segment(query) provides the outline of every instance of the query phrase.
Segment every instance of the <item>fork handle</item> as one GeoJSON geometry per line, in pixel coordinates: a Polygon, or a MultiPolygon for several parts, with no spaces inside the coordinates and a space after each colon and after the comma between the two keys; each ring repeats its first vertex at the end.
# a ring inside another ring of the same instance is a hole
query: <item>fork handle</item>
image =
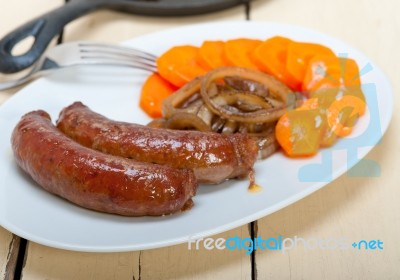
{"type": "Polygon", "coordinates": [[[7,34],[4,38],[0,40],[0,73],[15,73],[31,66],[35,63],[44,52],[52,39],[61,32],[64,26],[71,21],[83,15],[101,7],[104,6],[104,1],[70,1],[61,7],[51,11],[39,17],[34,19],[11,32],[7,34]],[[29,36],[33,36],[35,40],[30,49],[22,55],[13,55],[12,51],[16,44],[17,44],[29,36]]]}

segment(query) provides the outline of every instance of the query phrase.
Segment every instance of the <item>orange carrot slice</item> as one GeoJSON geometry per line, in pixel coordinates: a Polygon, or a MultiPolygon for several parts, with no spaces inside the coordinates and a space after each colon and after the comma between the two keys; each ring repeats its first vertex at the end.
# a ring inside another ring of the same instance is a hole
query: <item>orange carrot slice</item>
{"type": "Polygon", "coordinates": [[[260,70],[274,76],[281,81],[294,90],[300,90],[301,83],[297,81],[287,72],[286,67],[286,61],[288,45],[292,42],[290,39],[283,37],[279,36],[275,36],[261,43],[251,54],[251,58],[252,60],[260,70]]]}
{"type": "Polygon", "coordinates": [[[286,69],[297,82],[302,82],[304,78],[308,64],[311,58],[317,55],[335,56],[331,49],[319,44],[299,42],[293,42],[289,43],[287,51],[286,69]]]}
{"type": "Polygon", "coordinates": [[[148,77],[143,86],[141,91],[140,106],[150,117],[154,118],[158,118],[162,116],[162,110],[161,112],[163,100],[177,90],[177,88],[164,79],[157,73],[154,73],[148,77]]]}
{"type": "Polygon", "coordinates": [[[321,136],[321,131],[322,127],[320,122],[321,116],[319,109],[309,109],[303,108],[299,110],[297,109],[288,112],[280,118],[275,128],[276,138],[278,142],[288,156],[293,157],[310,156],[316,154],[320,146],[321,136]]]}
{"type": "Polygon", "coordinates": [[[258,69],[257,65],[254,64],[250,57],[250,55],[254,50],[261,42],[260,40],[250,39],[238,38],[240,39],[235,39],[226,41],[224,48],[224,58],[229,66],[235,66],[244,67],[252,69],[258,69]]]}
{"type": "Polygon", "coordinates": [[[358,65],[356,61],[350,58],[339,57],[339,61],[341,77],[343,77],[343,81],[344,81],[343,85],[348,86],[361,85],[360,75],[358,65]]]}
{"type": "Polygon", "coordinates": [[[199,54],[197,58],[197,60],[198,64],[202,66],[204,69],[211,70],[215,68],[225,66],[227,65],[223,57],[224,55],[224,44],[226,44],[222,41],[204,41],[199,50],[199,54]]]}
{"type": "Polygon", "coordinates": [[[346,86],[353,86],[361,84],[359,74],[358,64],[352,59],[348,58],[344,58],[328,55],[315,55],[309,62],[305,74],[302,87],[303,91],[313,91],[324,88],[328,88],[346,86]]]}
{"type": "Polygon", "coordinates": [[[335,100],[328,109],[327,114],[327,119],[329,126],[334,132],[337,136],[342,137],[346,136],[350,134],[355,123],[359,116],[363,115],[365,111],[365,105],[364,101],[359,98],[354,96],[347,95],[335,100]]]}
{"type": "Polygon", "coordinates": [[[302,87],[303,91],[312,91],[316,90],[320,88],[328,88],[337,87],[339,84],[340,77],[337,76],[337,70],[339,67],[339,59],[335,56],[327,55],[315,55],[309,62],[305,74],[302,87]]]}
{"type": "Polygon", "coordinates": [[[170,49],[162,55],[157,59],[157,68],[160,75],[165,79],[174,85],[178,87],[182,86],[194,78],[202,75],[206,73],[206,70],[200,66],[197,62],[196,58],[198,57],[199,48],[192,46],[186,45],[184,46],[177,46],[170,49]]]}

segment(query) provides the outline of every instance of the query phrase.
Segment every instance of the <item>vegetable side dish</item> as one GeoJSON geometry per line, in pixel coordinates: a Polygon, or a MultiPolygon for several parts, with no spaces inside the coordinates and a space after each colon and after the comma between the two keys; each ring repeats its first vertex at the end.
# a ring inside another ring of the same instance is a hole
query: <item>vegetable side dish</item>
{"type": "Polygon", "coordinates": [[[339,57],[328,47],[316,43],[299,42],[280,36],[275,36],[264,41],[242,38],[225,41],[206,41],[199,47],[186,45],[173,47],[160,56],[157,62],[158,72],[149,76],[142,88],[140,104],[141,108],[155,119],[150,126],[178,129],[191,129],[224,133],[246,133],[256,138],[260,148],[260,157],[264,158],[272,154],[278,144],[289,157],[311,156],[317,153],[319,148],[332,146],[338,138],[349,135],[358,118],[364,114],[366,106],[365,99],[361,89],[358,65],[352,58],[339,57]]]}

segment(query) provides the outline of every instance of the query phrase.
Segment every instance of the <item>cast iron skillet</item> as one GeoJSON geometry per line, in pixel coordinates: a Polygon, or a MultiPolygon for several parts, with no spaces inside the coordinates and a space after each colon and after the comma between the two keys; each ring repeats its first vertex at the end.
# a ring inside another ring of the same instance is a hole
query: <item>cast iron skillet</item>
{"type": "Polygon", "coordinates": [[[77,18],[98,9],[108,9],[141,15],[162,16],[187,16],[214,12],[238,5],[248,1],[245,0],[71,0],[63,6],[47,13],[25,24],[6,35],[0,42],[0,73],[14,73],[32,66],[43,53],[52,39],[59,34],[65,25],[77,18]],[[14,56],[10,53],[16,44],[29,36],[33,36],[35,40],[30,50],[21,55],[14,56]]]}

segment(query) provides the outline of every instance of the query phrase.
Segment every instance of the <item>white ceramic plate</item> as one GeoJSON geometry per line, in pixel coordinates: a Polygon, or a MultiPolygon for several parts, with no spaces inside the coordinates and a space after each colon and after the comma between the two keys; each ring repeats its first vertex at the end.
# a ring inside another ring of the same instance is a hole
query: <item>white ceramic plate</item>
{"type": "MultiPolygon", "coordinates": [[[[232,180],[217,186],[200,186],[193,210],[184,213],[163,217],[130,218],[99,213],[81,208],[44,191],[19,169],[13,159],[10,143],[11,132],[22,115],[32,110],[45,109],[55,121],[60,110],[78,99],[94,110],[114,119],[145,124],[150,120],[138,107],[140,88],[147,74],[136,70],[101,67],[68,69],[34,82],[16,94],[0,107],[0,225],[21,237],[49,246],[73,250],[104,252],[148,249],[182,243],[191,238],[203,237],[232,229],[272,213],[310,194],[345,172],[363,157],[376,145],[388,126],[392,113],[393,100],[391,86],[381,70],[360,52],[340,41],[324,34],[297,26],[260,22],[230,22],[187,26],[151,34],[133,39],[125,44],[159,55],[172,46],[184,44],[200,45],[203,40],[226,39],[242,37],[264,39],[278,34],[297,40],[321,43],[330,47],[337,53],[356,59],[362,71],[362,80],[369,107],[367,114],[360,119],[351,138],[343,139],[330,149],[325,149],[316,156],[308,159],[288,159],[278,152],[269,159],[255,163],[256,180],[263,188],[262,192],[250,194],[247,190],[248,182],[232,180]]],[[[373,162],[363,161],[352,172],[377,170],[373,162]]]]}

